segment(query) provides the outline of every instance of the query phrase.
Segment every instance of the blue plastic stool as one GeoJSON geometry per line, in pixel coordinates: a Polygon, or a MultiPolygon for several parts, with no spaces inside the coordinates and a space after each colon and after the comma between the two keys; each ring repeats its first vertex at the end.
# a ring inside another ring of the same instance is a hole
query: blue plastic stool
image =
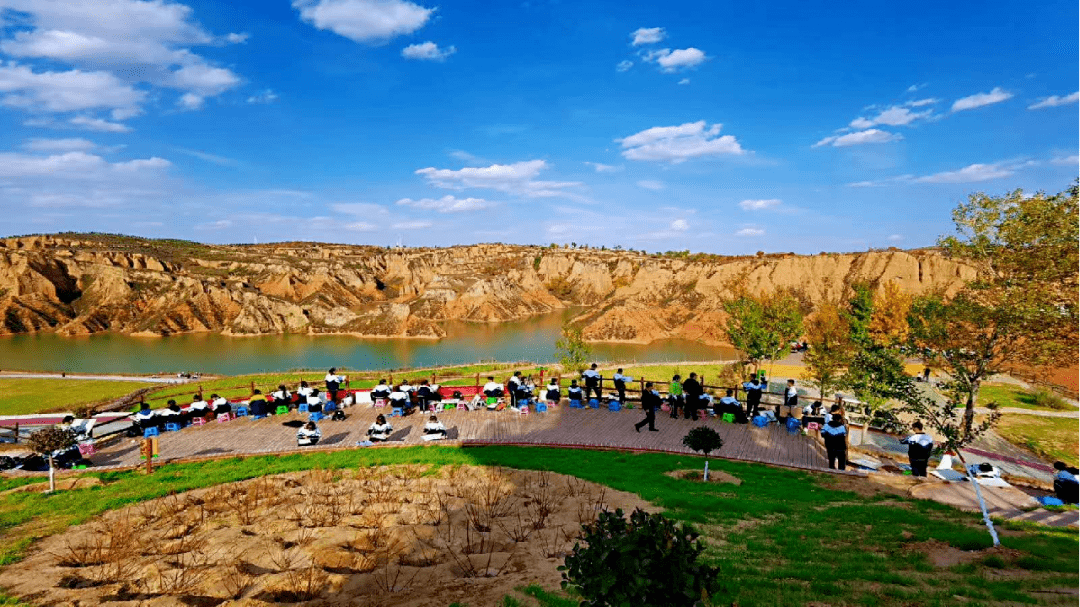
{"type": "Polygon", "coordinates": [[[151,427],[145,428],[143,434],[144,438],[154,437],[159,436],[159,431],[157,427],[151,427]]]}
{"type": "Polygon", "coordinates": [[[786,426],[789,433],[793,434],[797,433],[801,430],[802,426],[800,420],[790,417],[786,420],[786,426]]]}
{"type": "Polygon", "coordinates": [[[249,409],[245,406],[238,406],[235,410],[235,417],[244,417],[249,415],[249,409]]]}
{"type": "Polygon", "coordinates": [[[607,406],[608,410],[612,412],[617,412],[621,410],[621,404],[617,401],[610,401],[607,406]]]}
{"type": "Polygon", "coordinates": [[[323,408],[324,412],[329,412],[333,411],[337,409],[337,405],[334,401],[330,401],[326,403],[326,404],[323,408]]]}
{"type": "Polygon", "coordinates": [[[584,408],[582,402],[579,400],[570,400],[568,405],[572,408],[584,408]]]}
{"type": "Polygon", "coordinates": [[[599,400],[598,400],[594,398],[593,399],[589,399],[588,403],[590,407],[595,409],[600,407],[599,406],[599,400]]]}
{"type": "Polygon", "coordinates": [[[548,411],[548,406],[545,402],[539,401],[536,405],[536,412],[539,413],[543,413],[548,411]]]}
{"type": "Polygon", "coordinates": [[[393,407],[391,413],[391,417],[401,417],[404,415],[404,411],[402,407],[393,407]]]}
{"type": "Polygon", "coordinates": [[[255,420],[264,419],[268,416],[265,414],[261,414],[263,415],[256,415],[252,416],[252,419],[255,420]]]}
{"type": "Polygon", "coordinates": [[[298,408],[298,412],[302,414],[306,414],[309,413],[309,407],[307,403],[301,403],[298,408]]]}
{"type": "Polygon", "coordinates": [[[180,424],[172,422],[165,423],[165,432],[174,432],[180,430],[180,424]]]}
{"type": "Polygon", "coordinates": [[[764,416],[756,416],[752,418],[752,422],[756,427],[765,428],[768,424],[768,418],[764,416]]]}
{"type": "Polygon", "coordinates": [[[312,412],[309,416],[309,421],[313,422],[317,422],[323,419],[324,415],[320,412],[312,412]]]}

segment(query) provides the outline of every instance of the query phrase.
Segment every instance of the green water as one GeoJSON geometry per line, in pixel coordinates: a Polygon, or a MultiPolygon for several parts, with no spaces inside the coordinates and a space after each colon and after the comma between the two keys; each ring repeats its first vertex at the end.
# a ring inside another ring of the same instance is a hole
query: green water
{"type": "MultiPolygon", "coordinates": [[[[555,344],[568,311],[508,323],[490,324],[453,322],[444,325],[449,336],[441,340],[367,339],[343,336],[273,335],[253,337],[230,337],[213,334],[180,335],[161,338],[138,338],[110,333],[76,338],[47,334],[0,337],[0,369],[130,374],[169,373],[184,371],[218,374],[237,374],[305,368],[316,369],[335,367],[363,370],[465,364],[483,360],[552,362],[556,359],[555,344]]],[[[730,348],[712,347],[685,340],[666,340],[647,345],[593,344],[595,359],[649,362],[730,359],[735,355],[730,348]]]]}

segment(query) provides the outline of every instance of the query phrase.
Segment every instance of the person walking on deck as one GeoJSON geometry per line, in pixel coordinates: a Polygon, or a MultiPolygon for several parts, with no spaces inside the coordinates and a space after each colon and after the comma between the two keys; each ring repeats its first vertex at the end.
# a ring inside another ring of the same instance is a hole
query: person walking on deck
{"type": "Polygon", "coordinates": [[[659,394],[653,387],[653,382],[647,382],[645,386],[645,390],[642,394],[641,401],[642,407],[645,413],[645,418],[641,421],[635,424],[635,431],[640,432],[641,427],[648,425],[650,431],[658,431],[655,427],[655,415],[656,409],[660,407],[661,401],[659,394]]]}

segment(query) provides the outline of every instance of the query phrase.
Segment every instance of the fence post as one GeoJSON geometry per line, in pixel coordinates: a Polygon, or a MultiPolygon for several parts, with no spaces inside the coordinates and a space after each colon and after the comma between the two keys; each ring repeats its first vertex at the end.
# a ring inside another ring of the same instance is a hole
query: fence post
{"type": "Polygon", "coordinates": [[[640,396],[643,400],[643,396],[645,391],[645,380],[644,376],[639,377],[640,385],[640,396]]]}
{"type": "Polygon", "coordinates": [[[15,427],[14,444],[18,444],[19,436],[19,424],[16,420],[15,427]]]}
{"type": "Polygon", "coordinates": [[[255,385],[253,379],[250,383],[250,389],[252,394],[254,394],[255,389],[255,385]]]}

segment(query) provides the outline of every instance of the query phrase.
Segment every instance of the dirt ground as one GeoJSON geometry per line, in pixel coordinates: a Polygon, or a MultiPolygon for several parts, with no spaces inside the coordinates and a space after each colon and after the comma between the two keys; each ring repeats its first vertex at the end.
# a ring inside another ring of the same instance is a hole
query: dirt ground
{"type": "Polygon", "coordinates": [[[37,605],[137,605],[205,607],[291,603],[421,607],[452,604],[495,605],[515,587],[534,583],[549,589],[557,588],[561,579],[557,568],[571,548],[583,522],[592,521],[603,508],[658,510],[631,494],[618,492],[571,477],[542,472],[473,467],[445,467],[430,476],[423,466],[400,466],[341,471],[314,471],[262,478],[166,497],[108,513],[93,521],[42,541],[28,558],[0,572],[0,586],[37,605]]]}

